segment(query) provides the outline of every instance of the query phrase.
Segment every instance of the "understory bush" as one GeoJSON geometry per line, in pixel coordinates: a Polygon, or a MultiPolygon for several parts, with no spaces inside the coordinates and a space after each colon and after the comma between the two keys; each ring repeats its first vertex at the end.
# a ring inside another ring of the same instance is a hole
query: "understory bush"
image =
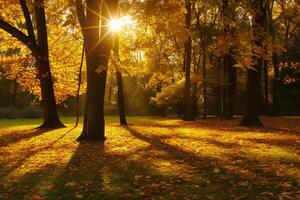
{"type": "Polygon", "coordinates": [[[0,109],[0,119],[8,119],[25,118],[39,118],[43,117],[41,108],[35,107],[29,107],[22,109],[21,109],[14,107],[3,107],[1,108],[0,109]]]}

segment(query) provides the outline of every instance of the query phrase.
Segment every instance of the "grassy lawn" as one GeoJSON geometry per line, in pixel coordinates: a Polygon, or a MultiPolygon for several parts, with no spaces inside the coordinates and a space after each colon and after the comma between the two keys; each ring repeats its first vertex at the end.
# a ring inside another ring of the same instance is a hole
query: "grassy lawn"
{"type": "Polygon", "coordinates": [[[179,119],[147,117],[132,117],[127,120],[132,124],[124,127],[119,126],[116,117],[108,117],[106,129],[107,140],[104,144],[96,143],[79,143],[74,140],[80,135],[81,126],[69,133],[75,118],[64,118],[67,128],[54,131],[41,132],[34,129],[42,120],[0,120],[0,195],[0,199],[30,199],[34,200],[45,199],[151,199],[233,199],[237,200],[260,199],[300,199],[300,118],[263,118],[266,127],[261,129],[253,129],[237,127],[238,121],[222,121],[214,119],[202,120],[195,122],[183,122],[179,119]]]}

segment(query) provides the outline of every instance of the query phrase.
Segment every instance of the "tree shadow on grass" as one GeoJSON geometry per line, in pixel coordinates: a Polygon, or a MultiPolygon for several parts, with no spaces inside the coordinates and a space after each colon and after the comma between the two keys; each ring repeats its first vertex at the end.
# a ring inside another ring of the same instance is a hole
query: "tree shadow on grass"
{"type": "Polygon", "coordinates": [[[0,147],[5,146],[11,145],[11,144],[19,142],[23,140],[32,139],[30,138],[36,137],[50,131],[52,131],[55,129],[29,129],[31,130],[13,131],[9,132],[9,133],[2,136],[1,137],[0,147]]]}
{"type": "MultiPolygon", "coordinates": [[[[129,140],[146,142],[144,143],[150,144],[134,150],[130,149],[116,152],[106,145],[101,143],[85,142],[81,142],[72,156],[67,166],[53,166],[54,169],[44,169],[31,173],[26,174],[18,180],[18,184],[25,184],[23,180],[29,180],[31,176],[39,176],[43,179],[36,178],[31,180],[36,183],[29,183],[28,188],[29,192],[34,191],[46,199],[98,199],[109,200],[126,199],[130,200],[139,199],[205,199],[251,199],[277,199],[282,192],[291,193],[292,198],[296,200],[296,187],[286,188],[280,184],[287,182],[289,177],[277,177],[275,170],[267,172],[263,170],[259,164],[259,160],[245,158],[238,155],[229,155],[230,159],[226,161],[194,153],[192,148],[188,151],[176,146],[164,142],[162,138],[141,132],[133,126],[125,126],[126,133],[131,133],[122,135],[131,139],[129,140]],[[45,183],[45,179],[50,179],[51,187],[47,190],[45,183]],[[162,169],[156,162],[169,164],[162,169]],[[235,165],[236,169],[229,169],[227,165],[235,165]],[[52,171],[56,171],[56,175],[51,175],[52,171]],[[38,186],[39,190],[35,190],[38,186]]],[[[225,146],[221,143],[212,143],[212,145],[219,145],[225,148],[237,148],[234,146],[225,146]]],[[[16,199],[14,194],[11,199],[16,199]]],[[[120,130],[120,135],[123,134],[120,130]]]]}
{"type": "Polygon", "coordinates": [[[251,132],[270,133],[279,134],[300,135],[300,126],[299,128],[300,119],[289,119],[287,118],[281,119],[283,123],[278,123],[276,120],[279,118],[274,118],[269,119],[269,118],[264,119],[265,121],[265,127],[242,127],[238,126],[240,119],[230,120],[231,121],[224,120],[220,120],[217,118],[212,118],[204,120],[203,119],[192,122],[180,121],[176,121],[176,123],[169,123],[163,124],[167,120],[158,121],[144,122],[137,124],[140,126],[148,127],[171,128],[189,128],[189,127],[202,129],[203,130],[211,130],[231,132],[251,132]]]}
{"type": "Polygon", "coordinates": [[[148,163],[141,160],[134,160],[130,159],[138,152],[133,152],[121,154],[115,154],[106,150],[105,144],[94,142],[81,142],[76,150],[67,166],[63,170],[55,182],[55,186],[51,191],[47,193],[47,199],[56,199],[59,197],[62,199],[74,199],[74,198],[111,200],[120,199],[152,199],[152,197],[161,195],[167,193],[169,189],[158,188],[155,184],[155,180],[164,181],[168,181],[168,176],[161,175],[153,168],[149,167],[148,163]]]}
{"type": "MultiPolygon", "coordinates": [[[[287,188],[282,187],[282,184],[286,181],[290,181],[291,177],[277,176],[275,172],[271,170],[266,171],[265,169],[261,169],[260,160],[247,158],[235,154],[229,155],[230,160],[223,160],[197,155],[191,152],[188,152],[172,145],[165,143],[155,136],[150,136],[143,134],[128,125],[125,129],[133,135],[133,136],[150,144],[152,149],[157,149],[165,152],[170,155],[173,161],[185,161],[183,162],[196,170],[195,177],[204,177],[210,183],[209,187],[214,188],[213,192],[208,190],[207,191],[208,196],[215,196],[217,193],[217,198],[222,199],[228,199],[233,194],[245,197],[240,199],[257,199],[262,193],[262,196],[269,192],[274,195],[272,198],[285,192],[290,193],[292,197],[294,194],[295,196],[300,194],[295,192],[298,187],[297,182],[293,181],[293,187],[287,188]],[[235,165],[236,168],[233,170],[231,165],[235,165]]],[[[213,145],[220,146],[224,148],[232,148],[216,142],[210,141],[213,145]]],[[[298,161],[293,163],[294,164],[299,165],[298,161]]]]}
{"type": "MultiPolygon", "coordinates": [[[[22,155],[16,155],[16,156],[21,158],[12,165],[8,167],[10,168],[3,169],[1,170],[3,175],[3,177],[9,174],[15,170],[16,169],[23,165],[26,161],[35,155],[35,154],[40,153],[49,149],[50,149],[58,142],[68,134],[69,133],[65,133],[57,138],[53,141],[49,143],[44,146],[39,147],[35,149],[29,149],[28,151],[24,151],[23,150],[22,155]]],[[[0,154],[1,156],[1,151],[0,154]]],[[[50,131],[49,129],[48,131],[50,131]]]]}
{"type": "Polygon", "coordinates": [[[8,199],[16,200],[21,199],[38,199],[39,195],[35,196],[41,189],[40,187],[40,183],[44,180],[46,176],[51,176],[51,170],[48,170],[52,167],[54,168],[55,166],[48,166],[48,168],[46,169],[41,169],[27,173],[16,180],[11,181],[3,183],[3,185],[0,181],[0,199],[5,199],[10,200],[8,199]]]}

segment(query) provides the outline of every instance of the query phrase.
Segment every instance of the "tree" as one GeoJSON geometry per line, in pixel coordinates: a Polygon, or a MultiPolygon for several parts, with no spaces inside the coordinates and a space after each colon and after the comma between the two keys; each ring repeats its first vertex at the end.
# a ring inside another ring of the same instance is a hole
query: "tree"
{"type": "Polygon", "coordinates": [[[53,86],[52,77],[50,67],[48,45],[48,40],[46,20],[45,13],[44,4],[44,0],[34,0],[34,11],[36,26],[37,38],[35,35],[34,26],[29,9],[25,0],[20,0],[19,3],[20,3],[25,20],[26,28],[28,35],[24,33],[16,27],[12,25],[1,17],[0,18],[0,28],[4,30],[11,35],[16,38],[29,48],[32,54],[35,59],[35,65],[38,70],[38,74],[40,83],[44,118],[44,123],[38,128],[59,128],[64,126],[59,119],[57,109],[53,86]]]}
{"type": "Polygon", "coordinates": [[[113,34],[109,28],[109,20],[110,20],[117,16],[118,0],[85,0],[85,7],[82,0],[75,0],[75,8],[82,32],[84,43],[84,47],[86,54],[87,78],[87,89],[85,106],[83,130],[78,140],[89,140],[104,141],[105,139],[104,105],[105,89],[109,57],[113,44],[113,34]]]}
{"type": "MultiPolygon", "coordinates": [[[[223,57],[224,70],[226,71],[227,83],[226,94],[225,99],[226,97],[225,106],[224,118],[228,120],[233,119],[234,113],[235,100],[236,92],[237,78],[236,69],[234,65],[233,49],[234,48],[230,47],[223,57]]],[[[234,29],[231,25],[232,20],[234,20],[234,16],[232,16],[234,13],[233,8],[230,7],[229,2],[228,0],[223,0],[221,8],[223,24],[223,29],[225,37],[234,37],[234,29]]]]}
{"type": "Polygon", "coordinates": [[[120,125],[127,125],[127,122],[125,112],[124,98],[123,83],[123,78],[122,73],[119,66],[120,62],[119,47],[119,38],[118,33],[115,33],[114,36],[114,45],[113,49],[114,53],[116,70],[117,86],[117,100],[119,113],[119,117],[120,125]]]}
{"type": "Polygon", "coordinates": [[[241,122],[240,123],[241,126],[263,126],[259,118],[260,113],[261,91],[261,73],[263,61],[262,52],[264,52],[264,47],[263,42],[265,42],[265,36],[266,32],[265,31],[266,9],[266,4],[265,0],[251,0],[250,2],[252,10],[256,14],[254,14],[252,23],[254,43],[257,47],[256,54],[258,55],[253,55],[253,60],[254,64],[249,68],[247,69],[248,75],[247,83],[246,110],[241,122]]]}
{"type": "Polygon", "coordinates": [[[185,21],[186,29],[188,32],[188,36],[186,40],[185,47],[184,61],[185,79],[184,99],[184,113],[183,120],[188,121],[193,121],[194,119],[193,106],[192,102],[191,89],[191,73],[192,53],[192,47],[191,28],[191,23],[192,19],[191,12],[191,5],[192,7],[190,0],[185,0],[186,6],[186,14],[185,18],[186,22],[185,21]]]}

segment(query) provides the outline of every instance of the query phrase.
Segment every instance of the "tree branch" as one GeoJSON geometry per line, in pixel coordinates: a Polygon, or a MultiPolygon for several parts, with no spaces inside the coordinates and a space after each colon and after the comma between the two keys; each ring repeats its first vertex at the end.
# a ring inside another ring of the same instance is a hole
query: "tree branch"
{"type": "Polygon", "coordinates": [[[7,32],[8,33],[12,36],[16,38],[28,47],[35,56],[38,56],[39,54],[38,46],[35,44],[31,43],[30,38],[25,34],[21,31],[16,28],[1,18],[0,19],[0,28],[7,32]]]}
{"type": "Polygon", "coordinates": [[[35,43],[36,45],[36,40],[34,32],[32,20],[30,14],[28,7],[26,3],[26,0],[19,0],[20,2],[20,3],[23,13],[26,23],[27,33],[28,31],[28,37],[30,38],[31,42],[31,43],[35,43]]]}
{"type": "Polygon", "coordinates": [[[75,0],[75,5],[77,17],[80,24],[81,28],[84,28],[86,25],[86,17],[84,11],[84,6],[82,2],[82,0],[75,0]]]}

